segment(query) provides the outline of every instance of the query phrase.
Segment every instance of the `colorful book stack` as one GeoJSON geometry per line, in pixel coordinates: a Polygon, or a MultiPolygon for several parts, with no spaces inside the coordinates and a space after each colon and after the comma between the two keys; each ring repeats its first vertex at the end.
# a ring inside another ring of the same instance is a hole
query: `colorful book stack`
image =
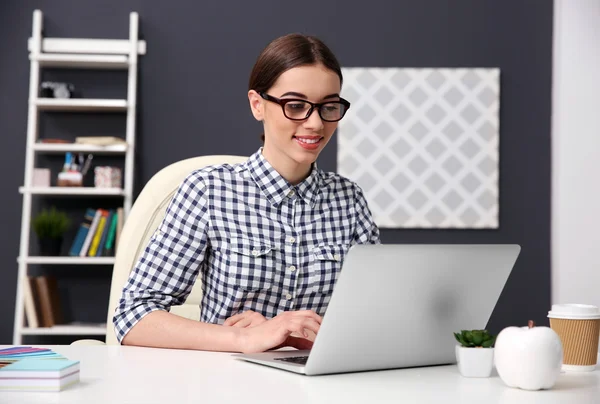
{"type": "Polygon", "coordinates": [[[99,209],[87,209],[83,220],[71,246],[69,253],[70,256],[88,257],[115,256],[115,251],[123,225],[123,209],[119,208],[115,210],[99,209]]]}
{"type": "Polygon", "coordinates": [[[0,391],[59,391],[79,382],[80,366],[79,361],[69,360],[63,356],[46,348],[37,348],[25,346],[0,349],[0,391]]]}

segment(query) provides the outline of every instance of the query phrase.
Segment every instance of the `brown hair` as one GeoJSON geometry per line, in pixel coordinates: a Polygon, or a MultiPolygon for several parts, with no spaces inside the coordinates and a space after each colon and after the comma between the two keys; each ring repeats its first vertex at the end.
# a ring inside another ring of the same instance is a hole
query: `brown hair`
{"type": "MultiPolygon", "coordinates": [[[[254,90],[259,93],[264,92],[271,88],[282,73],[292,68],[303,65],[320,64],[333,71],[339,76],[341,86],[343,79],[340,64],[331,50],[318,38],[311,36],[294,33],[283,36],[274,40],[265,47],[257,59],[250,75],[249,84],[249,90],[254,90]]],[[[264,134],[261,137],[264,143],[264,134]]]]}

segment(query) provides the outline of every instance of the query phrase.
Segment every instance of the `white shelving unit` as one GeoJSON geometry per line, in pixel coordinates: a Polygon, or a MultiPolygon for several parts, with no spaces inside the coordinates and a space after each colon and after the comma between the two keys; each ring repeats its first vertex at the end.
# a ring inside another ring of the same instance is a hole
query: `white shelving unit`
{"type": "Polygon", "coordinates": [[[106,335],[106,325],[67,324],[50,327],[25,327],[25,298],[28,269],[30,265],[114,265],[115,257],[57,257],[29,256],[32,198],[37,196],[68,197],[117,197],[123,199],[124,218],[128,216],[133,200],[133,177],[136,124],[135,120],[136,106],[138,56],[146,53],[146,42],[138,38],[139,17],[135,11],[129,14],[129,39],[43,38],[43,16],[41,10],[34,10],[33,15],[32,35],[28,42],[30,74],[24,184],[19,190],[23,197],[20,244],[14,326],[13,344],[22,344],[22,335],[106,335]],[[32,187],[32,176],[38,154],[54,154],[68,152],[119,155],[124,157],[123,189],[99,189],[88,187],[32,187]],[[55,111],[86,113],[118,112],[126,114],[125,145],[99,146],[79,144],[56,144],[38,143],[39,134],[38,121],[39,113],[51,113],[55,111]],[[42,68],[100,69],[127,70],[127,99],[87,99],[83,98],[65,99],[39,98],[40,72],[42,68]]]}

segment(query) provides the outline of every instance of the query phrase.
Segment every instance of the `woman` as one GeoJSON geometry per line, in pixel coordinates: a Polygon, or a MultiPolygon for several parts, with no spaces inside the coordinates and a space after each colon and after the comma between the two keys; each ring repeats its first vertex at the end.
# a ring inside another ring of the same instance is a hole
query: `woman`
{"type": "Polygon", "coordinates": [[[317,168],[315,161],[332,136],[350,104],[340,97],[342,78],[340,66],[331,51],[317,38],[295,34],[274,39],[259,56],[250,76],[248,98],[253,115],[264,127],[263,146],[243,164],[214,166],[195,171],[184,180],[167,209],[166,215],[130,275],[113,320],[117,337],[121,344],[236,352],[259,352],[286,345],[303,349],[312,347],[312,338],[318,331],[345,255],[351,245],[358,243],[379,243],[379,233],[360,188],[352,182],[334,173],[326,173],[317,168]],[[183,318],[168,312],[169,306],[183,304],[198,276],[202,276],[203,294],[200,322],[183,318]]]}

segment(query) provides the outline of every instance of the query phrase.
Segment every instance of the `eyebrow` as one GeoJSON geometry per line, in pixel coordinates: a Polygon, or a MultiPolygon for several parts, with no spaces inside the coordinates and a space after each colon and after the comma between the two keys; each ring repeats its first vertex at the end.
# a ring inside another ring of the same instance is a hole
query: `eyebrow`
{"type": "MultiPolygon", "coordinates": [[[[282,97],[289,96],[293,96],[302,98],[306,99],[309,98],[305,95],[301,93],[295,92],[286,92],[280,96],[280,98],[282,97]]],[[[332,93],[334,94],[330,94],[322,98],[323,99],[327,99],[332,98],[339,97],[339,94],[337,93],[332,93]]]]}

